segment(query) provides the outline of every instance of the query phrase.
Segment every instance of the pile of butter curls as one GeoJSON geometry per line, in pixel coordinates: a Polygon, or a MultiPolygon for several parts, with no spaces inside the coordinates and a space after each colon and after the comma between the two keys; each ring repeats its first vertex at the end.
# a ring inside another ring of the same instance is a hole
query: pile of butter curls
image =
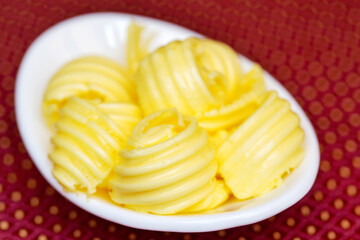
{"type": "Polygon", "coordinates": [[[66,190],[95,194],[99,189],[107,191],[113,203],[135,210],[157,214],[178,214],[203,212],[216,208],[231,198],[244,200],[261,195],[280,185],[291,170],[297,167],[304,157],[303,143],[304,135],[298,116],[291,111],[289,102],[278,97],[276,92],[266,90],[262,70],[257,64],[248,72],[244,72],[237,55],[231,48],[223,43],[208,39],[191,38],[181,41],[174,41],[151,52],[149,50],[151,39],[144,37],[144,28],[132,22],[129,26],[126,50],[127,67],[123,67],[113,60],[99,56],[85,56],[67,63],[50,80],[43,98],[43,115],[53,133],[51,140],[53,147],[48,157],[53,163],[53,175],[66,190]]]}

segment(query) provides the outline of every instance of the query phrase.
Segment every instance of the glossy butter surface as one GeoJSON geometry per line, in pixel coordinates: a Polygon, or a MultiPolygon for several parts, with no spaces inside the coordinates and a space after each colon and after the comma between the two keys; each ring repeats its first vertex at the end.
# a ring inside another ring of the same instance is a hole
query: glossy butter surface
{"type": "Polygon", "coordinates": [[[88,193],[94,193],[97,186],[101,184],[113,168],[119,161],[118,153],[125,143],[129,128],[132,128],[140,120],[139,111],[136,106],[129,104],[102,104],[95,100],[87,100],[76,97],[69,98],[60,112],[60,117],[55,126],[56,132],[51,140],[53,144],[53,149],[49,155],[50,160],[54,163],[53,174],[56,179],[69,190],[82,190],[88,193]]]}
{"type": "Polygon", "coordinates": [[[132,102],[135,97],[134,87],[132,81],[130,81],[128,71],[115,62],[107,58],[96,56],[86,56],[74,60],[68,63],[59,70],[51,79],[44,94],[43,105],[42,107],[44,116],[50,126],[57,121],[59,111],[69,97],[76,96],[85,99],[99,99],[103,102],[132,102]]]}
{"type": "Polygon", "coordinates": [[[236,53],[229,47],[222,43],[207,39],[190,38],[183,41],[174,41],[156,50],[139,63],[138,69],[135,75],[135,79],[141,107],[146,114],[170,107],[175,107],[182,113],[195,115],[212,109],[233,101],[238,96],[242,80],[242,71],[236,53]]]}
{"type": "Polygon", "coordinates": [[[194,207],[193,211],[214,207],[227,199],[227,193],[221,190],[218,181],[215,177],[217,170],[217,163],[214,157],[214,149],[205,130],[198,126],[197,120],[193,116],[182,115],[175,109],[166,109],[147,116],[136,125],[127,143],[126,149],[119,152],[122,160],[115,168],[115,177],[110,180],[111,198],[118,203],[139,211],[145,211],[160,214],[172,214],[180,212],[186,209],[190,212],[190,207],[208,197],[208,200],[194,207]],[[216,200],[211,194],[215,191],[221,193],[216,200]]]}
{"type": "Polygon", "coordinates": [[[222,145],[218,148],[216,156],[220,165],[220,173],[235,196],[239,199],[246,199],[258,196],[263,194],[278,186],[283,182],[283,178],[302,161],[304,152],[303,147],[304,133],[299,124],[300,122],[299,117],[291,111],[289,103],[285,100],[279,98],[275,92],[269,92],[258,110],[256,111],[226,139],[222,145]]]}

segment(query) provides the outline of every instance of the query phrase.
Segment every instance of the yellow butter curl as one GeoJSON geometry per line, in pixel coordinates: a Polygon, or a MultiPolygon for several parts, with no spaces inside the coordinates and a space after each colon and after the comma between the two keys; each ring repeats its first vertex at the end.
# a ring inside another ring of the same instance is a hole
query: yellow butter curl
{"type": "MultiPolygon", "coordinates": [[[[69,99],[61,110],[59,119],[55,125],[56,131],[55,135],[51,138],[54,147],[49,156],[50,160],[54,163],[53,174],[58,181],[69,190],[85,190],[89,193],[94,193],[97,187],[106,177],[119,160],[118,152],[125,145],[126,135],[110,117],[101,110],[99,101],[85,100],[75,97],[69,99]]],[[[130,123],[123,123],[121,126],[131,127],[136,124],[130,123]]],[[[123,115],[127,115],[126,111],[123,115]]]]}
{"type": "Polygon", "coordinates": [[[290,104],[286,101],[278,97],[275,92],[269,92],[265,100],[257,111],[253,114],[228,137],[221,146],[217,149],[216,156],[220,165],[219,172],[235,196],[239,199],[245,199],[261,195],[267,192],[281,184],[285,175],[299,164],[303,158],[303,150],[302,143],[304,139],[304,133],[299,124],[299,117],[291,111],[290,104]]]}
{"type": "Polygon", "coordinates": [[[149,114],[155,111],[171,107],[176,107],[182,113],[195,115],[232,102],[241,92],[243,82],[242,73],[236,53],[228,46],[219,42],[207,39],[201,39],[192,38],[182,41],[174,41],[150,54],[138,64],[139,66],[134,78],[136,82],[140,105],[145,113],[149,114]]]}
{"type": "Polygon", "coordinates": [[[259,65],[255,65],[247,74],[243,75],[241,90],[237,92],[238,96],[234,101],[228,104],[210,110],[202,113],[198,113],[197,116],[200,126],[204,128],[210,132],[214,132],[228,130],[232,128],[237,126],[251,115],[260,105],[264,97],[266,92],[265,85],[263,78],[263,71],[259,65]]]}
{"type": "Polygon", "coordinates": [[[86,99],[99,99],[104,102],[114,102],[118,101],[123,102],[133,102],[135,97],[134,87],[133,82],[129,80],[129,76],[128,71],[115,62],[107,58],[96,56],[87,56],[71,61],[60,69],[51,79],[44,94],[43,105],[42,107],[44,116],[47,122],[51,126],[59,118],[58,113],[61,108],[69,97],[75,96],[86,99]]]}
{"type": "MultiPolygon", "coordinates": [[[[214,150],[209,141],[206,131],[198,126],[197,120],[193,116],[181,115],[175,108],[159,111],[147,116],[137,124],[128,140],[127,149],[120,152],[122,160],[115,168],[115,177],[110,180],[110,195],[113,201],[126,206],[132,209],[160,214],[172,214],[180,212],[201,201],[217,188],[217,181],[215,177],[217,169],[217,164],[214,158],[214,150]]],[[[227,197],[221,201],[209,200],[204,206],[214,207],[215,203],[222,203],[227,197]]]]}

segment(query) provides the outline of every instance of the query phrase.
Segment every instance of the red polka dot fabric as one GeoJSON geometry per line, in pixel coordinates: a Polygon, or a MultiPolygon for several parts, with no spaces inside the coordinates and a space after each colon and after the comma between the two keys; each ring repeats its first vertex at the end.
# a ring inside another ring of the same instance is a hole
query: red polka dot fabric
{"type": "Polygon", "coordinates": [[[159,0],[155,1],[141,0],[104,0],[100,1],[62,0],[14,0],[0,2],[0,212],[0,239],[89,239],[93,240],[106,239],[182,239],[186,240],[205,239],[293,239],[360,239],[360,3],[356,0],[230,0],[226,1],[204,0],[159,0]],[[16,74],[24,52],[34,39],[43,31],[62,20],[81,14],[102,11],[124,12],[153,17],[175,23],[199,32],[209,37],[223,41],[234,47],[238,52],[259,63],[274,76],[294,95],[305,111],[316,129],[321,149],[321,161],[319,173],[313,188],[300,202],[283,212],[264,221],[247,226],[213,232],[191,234],[145,231],[118,225],[96,217],[78,208],[56,193],[41,176],[30,159],[18,133],[14,111],[14,88],[16,74]]]}

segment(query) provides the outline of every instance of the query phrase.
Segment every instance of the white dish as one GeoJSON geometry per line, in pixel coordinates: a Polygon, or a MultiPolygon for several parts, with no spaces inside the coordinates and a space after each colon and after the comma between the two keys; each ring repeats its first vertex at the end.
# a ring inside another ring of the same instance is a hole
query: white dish
{"type": "MultiPolygon", "coordinates": [[[[127,27],[132,20],[145,26],[147,31],[157,34],[151,47],[153,49],[175,39],[184,39],[191,36],[202,36],[194,32],[170,23],[143,17],[126,14],[112,13],[98,13],[76,17],[57,24],[39,36],[28,49],[21,64],[17,77],[15,94],[16,114],[18,127],[27,150],[35,164],[43,176],[57,191],[74,204],[95,215],[113,222],[141,229],[180,232],[199,232],[212,231],[245,225],[263,220],[284,210],[296,203],[309,191],[315,180],[319,165],[319,151],[318,142],[312,125],[301,108],[290,94],[269,74],[265,73],[265,80],[268,88],[276,90],[282,98],[287,99],[291,104],[293,111],[300,115],[301,125],[305,132],[305,157],[301,164],[286,178],[284,184],[265,195],[243,202],[234,202],[217,209],[216,213],[176,216],[161,216],[133,211],[123,208],[98,197],[88,197],[80,193],[65,192],[51,174],[52,165],[47,156],[50,148],[50,133],[41,114],[41,106],[43,94],[47,84],[52,75],[65,63],[80,56],[94,54],[106,56],[124,64],[124,50],[127,27]]],[[[244,66],[248,70],[253,63],[240,55],[244,66]]]]}

